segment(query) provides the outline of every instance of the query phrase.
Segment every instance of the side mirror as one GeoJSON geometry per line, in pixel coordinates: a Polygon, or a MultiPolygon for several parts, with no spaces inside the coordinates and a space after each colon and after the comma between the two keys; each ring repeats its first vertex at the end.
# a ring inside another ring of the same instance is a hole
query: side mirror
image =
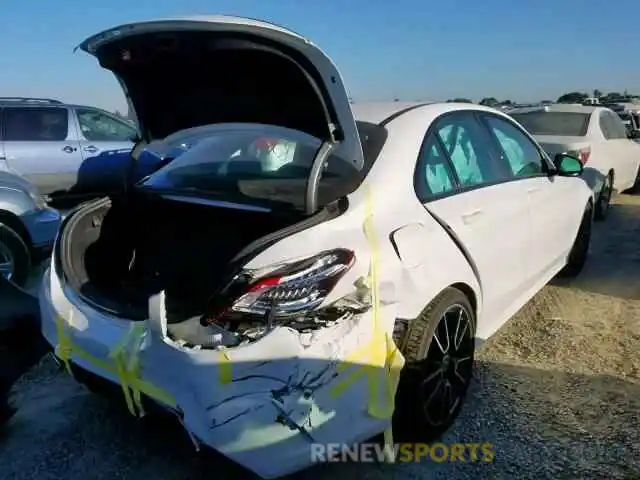
{"type": "Polygon", "coordinates": [[[640,137],[639,132],[636,130],[631,129],[627,130],[627,138],[630,139],[636,139],[640,137]]]}
{"type": "Polygon", "coordinates": [[[569,155],[565,153],[561,153],[554,156],[554,165],[556,169],[557,174],[561,176],[573,177],[574,176],[580,176],[583,172],[584,168],[583,165],[579,159],[569,155]]]}

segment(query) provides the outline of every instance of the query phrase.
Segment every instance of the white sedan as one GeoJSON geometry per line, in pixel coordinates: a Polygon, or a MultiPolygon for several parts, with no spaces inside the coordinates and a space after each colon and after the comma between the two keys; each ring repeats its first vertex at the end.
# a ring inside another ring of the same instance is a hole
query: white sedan
{"type": "Polygon", "coordinates": [[[628,138],[627,129],[618,115],[611,110],[603,107],[557,104],[537,108],[511,110],[509,114],[533,134],[543,148],[551,155],[562,152],[568,152],[580,158],[583,164],[598,171],[600,179],[592,184],[597,194],[595,219],[605,219],[613,191],[621,192],[637,189],[640,184],[640,144],[628,138]]]}
{"type": "Polygon", "coordinates": [[[470,383],[476,341],[488,338],[556,274],[577,275],[587,259],[593,215],[593,194],[581,177],[582,163],[563,153],[550,159],[522,127],[498,111],[473,104],[372,104],[351,106],[339,73],[329,58],[304,37],[271,24],[231,16],[134,23],[97,34],[80,45],[120,78],[140,123],[143,142],[133,152],[134,161],[149,143],[166,137],[182,144],[182,154],[122,194],[85,205],[65,219],[40,293],[43,333],[74,377],[96,391],[104,384],[120,385],[130,411],[138,416],[155,404],[177,415],[196,444],[207,444],[266,479],[281,476],[311,465],[313,444],[363,442],[392,427],[396,442],[426,442],[443,433],[455,420],[470,383]]]}

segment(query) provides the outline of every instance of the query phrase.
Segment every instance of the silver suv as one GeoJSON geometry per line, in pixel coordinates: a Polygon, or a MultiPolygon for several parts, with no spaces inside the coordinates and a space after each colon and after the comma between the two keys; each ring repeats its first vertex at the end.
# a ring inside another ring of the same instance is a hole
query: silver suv
{"type": "Polygon", "coordinates": [[[40,98],[0,97],[0,167],[15,171],[25,177],[36,186],[41,193],[48,196],[55,195],[61,196],[106,193],[122,181],[122,177],[127,171],[129,154],[137,136],[137,130],[133,125],[108,112],[94,107],[65,104],[57,100],[40,98]]]}

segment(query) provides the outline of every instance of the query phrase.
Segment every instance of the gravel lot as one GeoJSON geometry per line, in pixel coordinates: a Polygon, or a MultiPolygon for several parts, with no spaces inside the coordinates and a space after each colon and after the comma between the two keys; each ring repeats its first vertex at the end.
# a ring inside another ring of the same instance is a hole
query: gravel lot
{"type": "MultiPolygon", "coordinates": [[[[419,464],[379,465],[367,464],[321,465],[295,476],[300,479],[327,479],[341,476],[364,479],[387,478],[437,479],[452,478],[510,478],[640,479],[640,271],[640,197],[618,196],[607,221],[596,226],[591,262],[578,280],[550,285],[539,294],[493,338],[479,349],[477,380],[459,420],[443,442],[493,442],[497,458],[492,464],[423,462],[419,464]]],[[[213,455],[195,455],[185,434],[168,423],[152,425],[136,421],[120,408],[88,393],[46,359],[17,385],[16,400],[21,408],[5,438],[0,438],[0,477],[4,479],[168,479],[192,479],[213,477],[241,478],[245,477],[213,455]]]]}

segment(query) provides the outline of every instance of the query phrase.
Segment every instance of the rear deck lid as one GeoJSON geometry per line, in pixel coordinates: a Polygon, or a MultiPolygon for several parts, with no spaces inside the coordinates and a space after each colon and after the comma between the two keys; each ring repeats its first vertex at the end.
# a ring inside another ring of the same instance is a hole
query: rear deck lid
{"type": "Polygon", "coordinates": [[[125,91],[130,107],[136,116],[143,140],[147,143],[185,129],[206,125],[228,123],[247,123],[273,125],[300,131],[325,141],[340,142],[342,156],[349,159],[357,169],[362,169],[364,161],[356,127],[342,79],[333,62],[309,40],[298,34],[279,26],[258,20],[225,16],[207,16],[140,22],[118,26],[96,34],[82,42],[78,48],[95,56],[103,67],[114,73],[125,91]]]}

